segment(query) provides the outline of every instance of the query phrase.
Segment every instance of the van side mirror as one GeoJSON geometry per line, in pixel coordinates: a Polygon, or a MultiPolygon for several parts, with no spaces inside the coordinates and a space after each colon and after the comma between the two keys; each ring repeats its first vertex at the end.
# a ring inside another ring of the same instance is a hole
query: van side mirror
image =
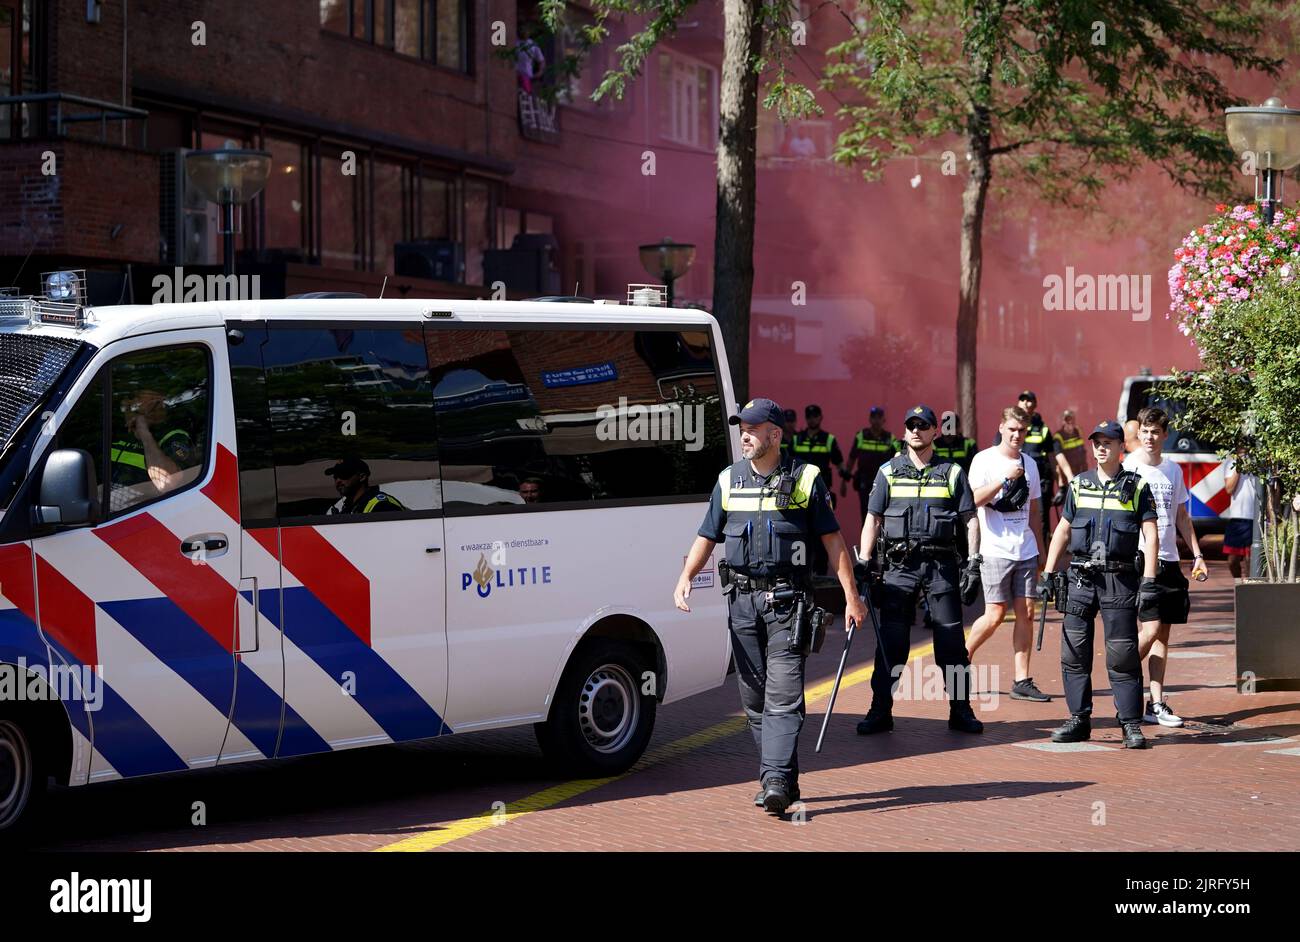
{"type": "Polygon", "coordinates": [[[49,455],[43,470],[34,522],[38,525],[68,527],[98,524],[100,517],[100,507],[94,459],[83,449],[59,449],[49,455]]]}

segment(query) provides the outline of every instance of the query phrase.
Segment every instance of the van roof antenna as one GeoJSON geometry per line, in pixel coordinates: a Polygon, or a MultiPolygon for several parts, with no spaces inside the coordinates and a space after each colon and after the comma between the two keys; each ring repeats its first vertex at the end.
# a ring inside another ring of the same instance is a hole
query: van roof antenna
{"type": "Polygon", "coordinates": [[[381,292],[379,298],[382,299],[386,288],[386,284],[388,279],[388,275],[385,276],[383,283],[381,286],[381,292]]]}

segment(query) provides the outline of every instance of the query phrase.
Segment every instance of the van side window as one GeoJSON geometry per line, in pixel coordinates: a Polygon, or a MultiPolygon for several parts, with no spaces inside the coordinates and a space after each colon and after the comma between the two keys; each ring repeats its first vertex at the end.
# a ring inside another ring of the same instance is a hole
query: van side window
{"type": "Polygon", "coordinates": [[[429,328],[428,335],[448,505],[550,503],[708,496],[720,469],[727,463],[725,420],[708,331],[608,329],[528,329],[496,331],[429,328]]]}
{"type": "Polygon", "coordinates": [[[211,377],[207,352],[195,347],[174,347],[137,352],[120,357],[109,364],[109,448],[108,461],[109,515],[117,515],[177,491],[199,479],[208,449],[211,377]]]}
{"type": "Polygon", "coordinates": [[[101,506],[106,506],[104,494],[105,449],[104,387],[107,379],[107,370],[101,370],[59,426],[52,449],[82,449],[91,455],[96,471],[101,506]]]}
{"type": "Polygon", "coordinates": [[[277,515],[281,518],[383,514],[433,510],[440,507],[432,389],[420,328],[271,327],[263,352],[277,494],[277,515]]]}

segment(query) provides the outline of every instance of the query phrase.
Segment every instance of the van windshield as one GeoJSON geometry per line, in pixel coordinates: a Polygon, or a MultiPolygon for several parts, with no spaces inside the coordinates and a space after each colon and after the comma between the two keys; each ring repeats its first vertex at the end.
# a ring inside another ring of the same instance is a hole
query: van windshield
{"type": "Polygon", "coordinates": [[[84,344],[74,339],[28,333],[0,333],[0,510],[5,509],[21,481],[21,474],[11,473],[10,464],[14,462],[16,453],[27,451],[20,447],[23,436],[19,434],[34,413],[43,408],[51,389],[65,372],[84,344]]]}

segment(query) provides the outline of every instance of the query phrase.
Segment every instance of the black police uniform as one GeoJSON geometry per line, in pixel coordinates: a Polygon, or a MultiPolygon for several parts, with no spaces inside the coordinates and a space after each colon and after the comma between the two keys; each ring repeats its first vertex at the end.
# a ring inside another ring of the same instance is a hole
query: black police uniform
{"type": "Polygon", "coordinates": [[[350,501],[345,498],[331,506],[326,515],[364,513],[393,512],[404,510],[404,506],[395,498],[382,491],[379,487],[371,485],[356,501],[350,501]]]}
{"type": "Polygon", "coordinates": [[[797,797],[798,762],[797,741],[804,719],[804,655],[788,650],[795,612],[793,604],[774,604],[769,593],[780,582],[803,588],[809,585],[809,543],[820,545],[822,536],[839,530],[824,482],[815,466],[784,458],[776,470],[765,478],[755,473],[749,460],[738,461],[719,475],[699,535],[716,543],[725,541],[726,560],[736,575],[729,593],[729,630],[743,707],[760,754],[759,781],[766,786],[773,775],[785,778],[792,796],[797,797]],[[778,509],[776,490],[783,471],[794,479],[788,508],[778,509]]]}
{"type": "Polygon", "coordinates": [[[943,669],[950,702],[951,719],[974,718],[969,706],[969,658],[966,650],[959,593],[961,560],[957,549],[959,532],[976,509],[971,488],[961,466],[945,461],[933,461],[918,470],[908,453],[896,457],[878,471],[867,510],[881,518],[880,539],[884,553],[881,629],[885,650],[877,649],[871,684],[874,698],[865,725],[891,715],[896,675],[906,663],[917,598],[925,597],[927,625],[934,631],[935,662],[943,669]]]}
{"type": "Polygon", "coordinates": [[[903,450],[902,444],[886,430],[882,430],[877,436],[869,426],[859,430],[850,449],[849,462],[853,467],[853,486],[859,497],[861,517],[860,524],[865,523],[870,492],[877,473],[881,466],[903,450]]]}
{"type": "Polygon", "coordinates": [[[942,435],[936,437],[933,442],[934,454],[936,458],[956,463],[968,474],[972,459],[977,449],[975,440],[958,435],[942,435]]]}
{"type": "MultiPolygon", "coordinates": [[[[822,428],[814,432],[805,428],[795,434],[791,448],[793,460],[815,466],[821,474],[831,509],[835,508],[834,484],[832,468],[843,466],[843,455],[834,435],[822,428]]],[[[819,541],[813,548],[813,571],[819,575],[826,574],[828,567],[828,558],[824,548],[819,541]]]]}
{"type": "Polygon", "coordinates": [[[1099,612],[1103,623],[1107,671],[1120,722],[1140,723],[1143,711],[1142,671],[1138,650],[1138,593],[1141,576],[1137,563],[1143,521],[1158,518],[1148,486],[1136,472],[1122,470],[1112,479],[1103,483],[1096,469],[1075,476],[1068,487],[1061,516],[1071,524],[1068,550],[1072,554],[1064,607],[1061,661],[1066,701],[1073,716],[1088,717],[1092,710],[1092,670],[1095,618],[1099,612]]]}
{"type": "MultiPolygon", "coordinates": [[[[1061,443],[1050,431],[1040,414],[1034,411],[1021,448],[1022,453],[1035,461],[1040,477],[1040,510],[1044,548],[1050,544],[1050,507],[1054,488],[1056,455],[1061,452],[1061,443]]],[[[995,436],[993,444],[998,446],[1002,439],[1000,430],[995,436]]]]}

